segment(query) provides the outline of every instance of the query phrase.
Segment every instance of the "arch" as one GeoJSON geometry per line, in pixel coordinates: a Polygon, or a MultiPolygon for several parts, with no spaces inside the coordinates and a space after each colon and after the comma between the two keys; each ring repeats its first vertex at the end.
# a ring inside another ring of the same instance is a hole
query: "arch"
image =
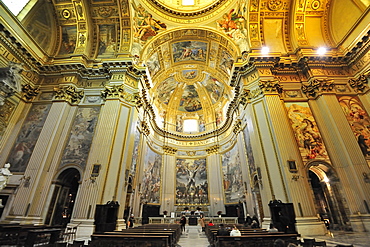
{"type": "Polygon", "coordinates": [[[73,165],[62,168],[55,176],[50,192],[51,194],[49,206],[45,220],[45,224],[50,225],[61,225],[66,226],[70,221],[75,203],[76,196],[78,191],[81,180],[81,172],[79,168],[73,165]]]}
{"type": "Polygon", "coordinates": [[[328,229],[345,230],[350,230],[349,220],[347,216],[348,207],[343,199],[341,188],[340,180],[334,168],[328,162],[315,160],[310,162],[306,164],[307,173],[313,194],[313,199],[315,204],[316,212],[325,223],[328,229]]]}

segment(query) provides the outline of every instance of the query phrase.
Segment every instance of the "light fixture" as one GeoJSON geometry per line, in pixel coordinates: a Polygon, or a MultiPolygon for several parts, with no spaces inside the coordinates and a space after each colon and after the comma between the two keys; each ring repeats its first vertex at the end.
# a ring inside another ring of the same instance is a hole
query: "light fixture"
{"type": "Polygon", "coordinates": [[[320,55],[325,55],[327,51],[328,50],[324,47],[319,47],[317,50],[317,54],[320,55]]]}
{"type": "Polygon", "coordinates": [[[267,55],[269,52],[269,47],[265,46],[261,48],[261,52],[263,55],[267,55]]]}
{"type": "Polygon", "coordinates": [[[330,181],[328,177],[324,177],[323,180],[326,184],[327,183],[330,181]]]}

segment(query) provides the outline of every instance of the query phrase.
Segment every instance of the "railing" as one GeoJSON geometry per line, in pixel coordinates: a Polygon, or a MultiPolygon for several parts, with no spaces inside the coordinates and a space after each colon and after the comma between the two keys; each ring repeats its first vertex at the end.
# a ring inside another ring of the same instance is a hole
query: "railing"
{"type": "MultiPolygon", "coordinates": [[[[205,222],[207,222],[211,221],[216,224],[238,224],[238,218],[236,217],[205,217],[205,222]]],[[[180,217],[170,218],[172,217],[149,217],[149,224],[164,224],[175,223],[180,221],[180,217]]],[[[187,222],[189,222],[188,219],[190,217],[185,217],[187,218],[187,222]]]]}

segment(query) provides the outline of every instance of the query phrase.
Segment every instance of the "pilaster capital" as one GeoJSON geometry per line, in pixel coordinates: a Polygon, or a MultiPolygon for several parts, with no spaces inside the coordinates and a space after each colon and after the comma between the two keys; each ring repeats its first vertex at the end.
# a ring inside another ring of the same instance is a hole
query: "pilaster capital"
{"type": "Polygon", "coordinates": [[[331,92],[334,88],[334,80],[320,79],[313,79],[306,85],[304,84],[303,83],[301,88],[303,92],[308,96],[306,97],[316,97],[319,93],[326,92],[331,92]]]}
{"type": "Polygon", "coordinates": [[[150,130],[149,126],[145,121],[141,121],[141,129],[143,133],[147,136],[150,134],[150,130]]]}
{"type": "Polygon", "coordinates": [[[366,91],[367,88],[368,90],[368,79],[369,75],[360,75],[360,77],[356,79],[349,79],[348,84],[357,92],[362,92],[366,91]]]}
{"type": "Polygon", "coordinates": [[[207,154],[209,155],[218,153],[220,146],[216,144],[216,145],[210,147],[206,149],[207,154]]]}
{"type": "Polygon", "coordinates": [[[259,87],[265,95],[266,94],[276,93],[280,94],[283,92],[283,88],[280,84],[278,80],[274,79],[275,80],[260,80],[259,83],[259,87]]]}
{"type": "Polygon", "coordinates": [[[162,147],[165,154],[170,155],[174,155],[177,151],[177,149],[166,145],[162,147]]]}
{"type": "Polygon", "coordinates": [[[16,63],[10,62],[8,67],[2,68],[0,68],[0,105],[4,104],[5,99],[13,95],[21,90],[21,73],[23,70],[22,65],[16,63]]]}
{"type": "Polygon", "coordinates": [[[138,97],[136,93],[129,92],[129,91],[125,89],[125,85],[123,84],[119,85],[111,85],[105,86],[105,88],[101,93],[102,98],[106,100],[109,99],[121,99],[129,103],[137,103],[137,99],[138,97]]]}
{"type": "Polygon", "coordinates": [[[234,134],[238,134],[242,129],[241,127],[242,123],[241,119],[238,119],[235,123],[234,128],[233,126],[233,130],[234,134]]]}
{"type": "Polygon", "coordinates": [[[66,85],[68,86],[64,86],[57,88],[53,89],[56,93],[54,97],[54,100],[60,100],[65,101],[72,105],[76,105],[79,104],[84,95],[84,94],[83,90],[78,91],[76,87],[71,85],[66,85]]]}
{"type": "Polygon", "coordinates": [[[22,87],[22,99],[27,102],[33,101],[38,94],[40,93],[39,88],[33,86],[29,84],[24,84],[22,87]]]}

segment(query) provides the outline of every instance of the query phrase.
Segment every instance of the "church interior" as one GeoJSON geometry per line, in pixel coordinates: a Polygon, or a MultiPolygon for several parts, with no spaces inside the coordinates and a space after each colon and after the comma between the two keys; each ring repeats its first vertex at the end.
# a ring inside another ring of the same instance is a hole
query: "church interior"
{"type": "Polygon", "coordinates": [[[94,232],[99,205],[114,205],[116,209],[115,229],[125,229],[130,215],[134,215],[136,223],[145,224],[159,217],[176,219],[185,211],[201,211],[206,218],[237,218],[240,223],[247,215],[256,216],[263,228],[273,221],[272,203],[290,206],[298,233],[324,235],[330,230],[365,232],[370,230],[370,12],[370,0],[74,0],[1,0],[0,5],[0,166],[2,170],[0,180],[0,224],[78,225],[77,236],[89,236],[94,232]]]}

